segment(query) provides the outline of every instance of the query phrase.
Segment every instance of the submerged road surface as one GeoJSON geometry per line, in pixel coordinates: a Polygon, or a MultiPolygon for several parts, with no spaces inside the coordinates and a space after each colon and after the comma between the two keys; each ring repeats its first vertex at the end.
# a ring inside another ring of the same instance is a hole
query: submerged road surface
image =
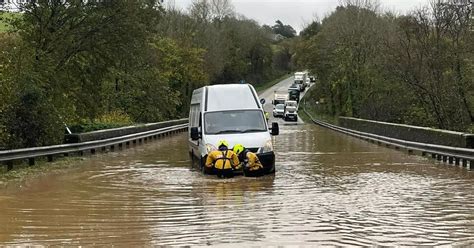
{"type": "Polygon", "coordinates": [[[281,125],[281,134],[275,138],[277,173],[273,176],[266,176],[258,179],[239,177],[221,180],[190,169],[185,133],[120,152],[98,155],[79,162],[75,167],[58,174],[38,176],[20,184],[11,184],[0,191],[0,245],[98,245],[118,244],[128,246],[161,245],[339,245],[378,245],[391,246],[446,245],[474,246],[474,174],[463,169],[442,165],[422,157],[412,156],[308,124],[281,125]]]}

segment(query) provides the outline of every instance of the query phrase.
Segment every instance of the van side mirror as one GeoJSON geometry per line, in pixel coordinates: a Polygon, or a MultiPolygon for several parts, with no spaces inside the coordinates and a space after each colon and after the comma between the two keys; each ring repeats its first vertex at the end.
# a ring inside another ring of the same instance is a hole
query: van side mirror
{"type": "Polygon", "coordinates": [[[260,102],[263,106],[264,105],[266,101],[263,97],[261,100],[260,98],[260,102]]]}
{"type": "Polygon", "coordinates": [[[273,122],[272,124],[271,131],[271,135],[275,135],[273,136],[279,135],[279,124],[277,122],[273,122]]]}
{"type": "Polygon", "coordinates": [[[199,131],[198,127],[191,127],[191,139],[195,141],[195,140],[199,140],[200,136],[201,136],[199,131]]]}

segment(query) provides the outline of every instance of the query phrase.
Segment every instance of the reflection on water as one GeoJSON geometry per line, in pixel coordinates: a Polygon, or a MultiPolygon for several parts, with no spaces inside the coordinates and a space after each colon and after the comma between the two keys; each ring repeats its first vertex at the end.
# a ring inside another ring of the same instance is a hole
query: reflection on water
{"type": "Polygon", "coordinates": [[[276,138],[277,172],[274,176],[266,176],[258,179],[239,177],[223,180],[191,170],[187,152],[186,138],[184,134],[121,152],[97,156],[81,162],[79,166],[62,174],[45,176],[0,190],[0,244],[79,245],[103,245],[111,243],[129,245],[224,245],[228,244],[251,245],[454,245],[474,245],[474,175],[466,170],[436,164],[430,160],[377,146],[310,125],[282,126],[281,135],[276,138]]]}

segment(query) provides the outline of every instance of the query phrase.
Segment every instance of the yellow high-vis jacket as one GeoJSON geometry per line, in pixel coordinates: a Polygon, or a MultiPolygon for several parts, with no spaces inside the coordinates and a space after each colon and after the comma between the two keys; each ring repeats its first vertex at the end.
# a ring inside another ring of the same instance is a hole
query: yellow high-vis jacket
{"type": "Polygon", "coordinates": [[[255,171],[261,169],[263,169],[263,166],[259,160],[258,156],[255,153],[251,152],[247,152],[246,156],[248,161],[244,161],[247,162],[247,169],[250,171],[255,171]]]}
{"type": "Polygon", "coordinates": [[[238,165],[240,163],[237,155],[231,150],[228,150],[224,151],[213,151],[208,154],[205,165],[207,166],[205,167],[210,167],[214,166],[217,169],[232,169],[238,165]]]}

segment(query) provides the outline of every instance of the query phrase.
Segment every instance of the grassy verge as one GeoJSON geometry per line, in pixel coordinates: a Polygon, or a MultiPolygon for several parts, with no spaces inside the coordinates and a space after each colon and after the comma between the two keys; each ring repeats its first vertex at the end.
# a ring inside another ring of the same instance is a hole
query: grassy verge
{"type": "Polygon", "coordinates": [[[18,164],[14,165],[14,169],[10,171],[6,172],[6,166],[0,166],[0,188],[4,188],[11,183],[20,183],[24,182],[28,179],[35,177],[53,173],[57,173],[64,172],[64,169],[73,168],[79,165],[78,161],[79,162],[87,158],[81,157],[68,157],[66,158],[61,158],[56,161],[52,162],[48,162],[45,160],[38,160],[35,166],[29,166],[25,163],[18,164]]]}
{"type": "Polygon", "coordinates": [[[256,91],[260,94],[263,91],[269,88],[283,80],[291,76],[291,74],[284,74],[282,76],[270,81],[264,83],[259,85],[255,86],[256,91]]]}
{"type": "Polygon", "coordinates": [[[307,123],[312,123],[311,117],[313,118],[322,121],[326,122],[331,124],[338,125],[338,117],[336,116],[328,115],[323,112],[324,105],[317,102],[313,99],[312,100],[310,91],[313,90],[311,87],[309,93],[308,91],[302,100],[301,103],[299,114],[303,121],[307,123]],[[311,116],[310,118],[310,116],[303,111],[303,109],[307,111],[311,116]]]}

